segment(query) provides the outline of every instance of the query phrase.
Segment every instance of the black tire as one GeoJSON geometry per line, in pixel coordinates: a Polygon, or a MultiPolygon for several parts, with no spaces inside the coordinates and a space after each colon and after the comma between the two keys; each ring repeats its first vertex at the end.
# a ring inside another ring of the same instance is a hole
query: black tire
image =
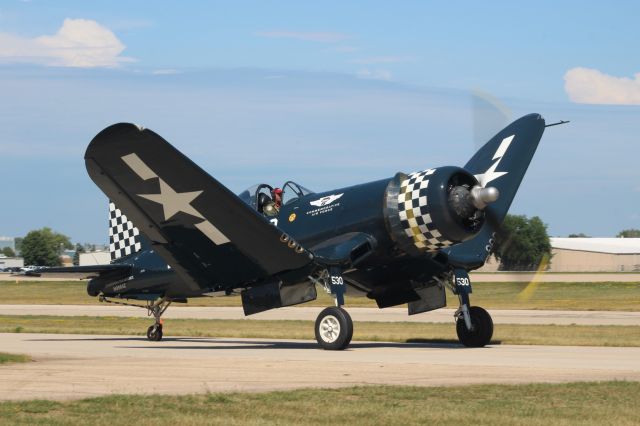
{"type": "Polygon", "coordinates": [[[151,341],[158,341],[162,340],[163,334],[162,329],[162,325],[160,324],[158,325],[153,325],[148,328],[147,333],[147,338],[151,341]]]}
{"type": "Polygon", "coordinates": [[[319,314],[315,323],[315,336],[318,343],[324,350],[344,350],[349,344],[353,335],[353,323],[351,318],[347,311],[340,307],[328,307],[319,314]]]}
{"type": "Polygon", "coordinates": [[[469,331],[466,326],[465,322],[463,318],[459,318],[456,323],[456,329],[459,340],[464,346],[471,347],[483,347],[490,343],[493,333],[494,328],[492,319],[490,315],[484,308],[473,306],[468,309],[473,327],[473,331],[469,331]]]}

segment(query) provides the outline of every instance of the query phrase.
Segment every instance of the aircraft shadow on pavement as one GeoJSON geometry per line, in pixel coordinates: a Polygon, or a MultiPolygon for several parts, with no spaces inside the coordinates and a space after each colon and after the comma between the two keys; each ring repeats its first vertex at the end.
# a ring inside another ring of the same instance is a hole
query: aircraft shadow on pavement
{"type": "MultiPolygon", "coordinates": [[[[118,346],[119,348],[134,349],[194,349],[217,350],[242,349],[320,349],[315,342],[305,341],[264,341],[221,339],[208,337],[194,338],[168,337],[154,346],[118,346]],[[198,343],[199,345],[184,346],[184,345],[177,346],[168,344],[171,342],[185,342],[198,343]]],[[[371,348],[425,348],[460,349],[464,348],[457,340],[416,338],[409,339],[405,342],[351,342],[348,349],[371,348]]],[[[28,341],[38,341],[43,342],[52,341],[101,341],[124,342],[149,342],[144,336],[124,336],[122,337],[95,337],[28,339],[28,341]]],[[[502,341],[492,341],[491,345],[499,345],[502,341]]]]}

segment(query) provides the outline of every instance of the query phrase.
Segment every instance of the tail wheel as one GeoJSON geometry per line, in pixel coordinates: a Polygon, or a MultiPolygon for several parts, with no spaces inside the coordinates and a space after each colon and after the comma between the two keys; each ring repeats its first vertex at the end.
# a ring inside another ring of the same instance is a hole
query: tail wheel
{"type": "Polygon", "coordinates": [[[319,314],[315,323],[315,336],[318,343],[324,350],[342,350],[346,348],[352,339],[353,333],[353,323],[351,318],[347,311],[340,307],[328,307],[319,314]]]}
{"type": "Polygon", "coordinates": [[[148,328],[147,333],[147,338],[151,341],[159,341],[162,339],[163,335],[162,328],[162,324],[156,324],[158,325],[153,325],[148,328]]]}
{"type": "Polygon", "coordinates": [[[485,309],[473,305],[469,310],[472,326],[472,330],[468,330],[463,318],[458,318],[456,325],[456,329],[459,340],[464,346],[471,347],[483,347],[490,343],[493,333],[494,328],[492,319],[490,315],[485,309]]]}

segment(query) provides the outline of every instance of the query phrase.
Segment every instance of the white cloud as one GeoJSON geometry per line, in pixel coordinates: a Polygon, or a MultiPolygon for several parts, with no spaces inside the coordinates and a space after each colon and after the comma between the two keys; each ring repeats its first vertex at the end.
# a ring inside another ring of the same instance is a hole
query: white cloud
{"type": "Polygon", "coordinates": [[[366,79],[379,80],[383,80],[388,81],[392,79],[392,75],[390,71],[381,69],[370,70],[368,69],[362,69],[357,72],[356,75],[359,78],[366,79]]]}
{"type": "Polygon", "coordinates": [[[577,67],[569,70],[564,74],[565,86],[565,90],[572,102],[584,104],[597,104],[640,105],[640,73],[636,73],[633,79],[624,77],[617,77],[606,74],[594,69],[577,67]]]}
{"type": "Polygon", "coordinates": [[[306,41],[310,41],[328,43],[333,43],[341,41],[347,38],[345,34],[334,32],[307,32],[285,31],[268,31],[256,33],[259,36],[269,38],[286,38],[306,41]]]}
{"type": "Polygon", "coordinates": [[[359,64],[367,64],[388,63],[393,63],[406,62],[414,60],[414,58],[410,56],[377,56],[373,57],[370,57],[355,59],[351,62],[359,64]]]}
{"type": "Polygon", "coordinates": [[[65,19],[61,27],[55,35],[45,35],[33,38],[26,38],[7,33],[0,33],[0,62],[29,63],[55,66],[90,68],[99,67],[117,67],[123,62],[128,62],[134,59],[119,56],[126,47],[115,35],[112,31],[93,20],[79,19],[65,19]]]}

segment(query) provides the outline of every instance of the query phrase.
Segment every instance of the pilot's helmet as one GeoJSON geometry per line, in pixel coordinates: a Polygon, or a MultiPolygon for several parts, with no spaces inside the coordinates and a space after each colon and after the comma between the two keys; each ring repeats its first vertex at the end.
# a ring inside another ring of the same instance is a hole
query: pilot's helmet
{"type": "Polygon", "coordinates": [[[283,191],[281,188],[276,188],[272,190],[273,194],[275,194],[282,195],[283,191]]]}

